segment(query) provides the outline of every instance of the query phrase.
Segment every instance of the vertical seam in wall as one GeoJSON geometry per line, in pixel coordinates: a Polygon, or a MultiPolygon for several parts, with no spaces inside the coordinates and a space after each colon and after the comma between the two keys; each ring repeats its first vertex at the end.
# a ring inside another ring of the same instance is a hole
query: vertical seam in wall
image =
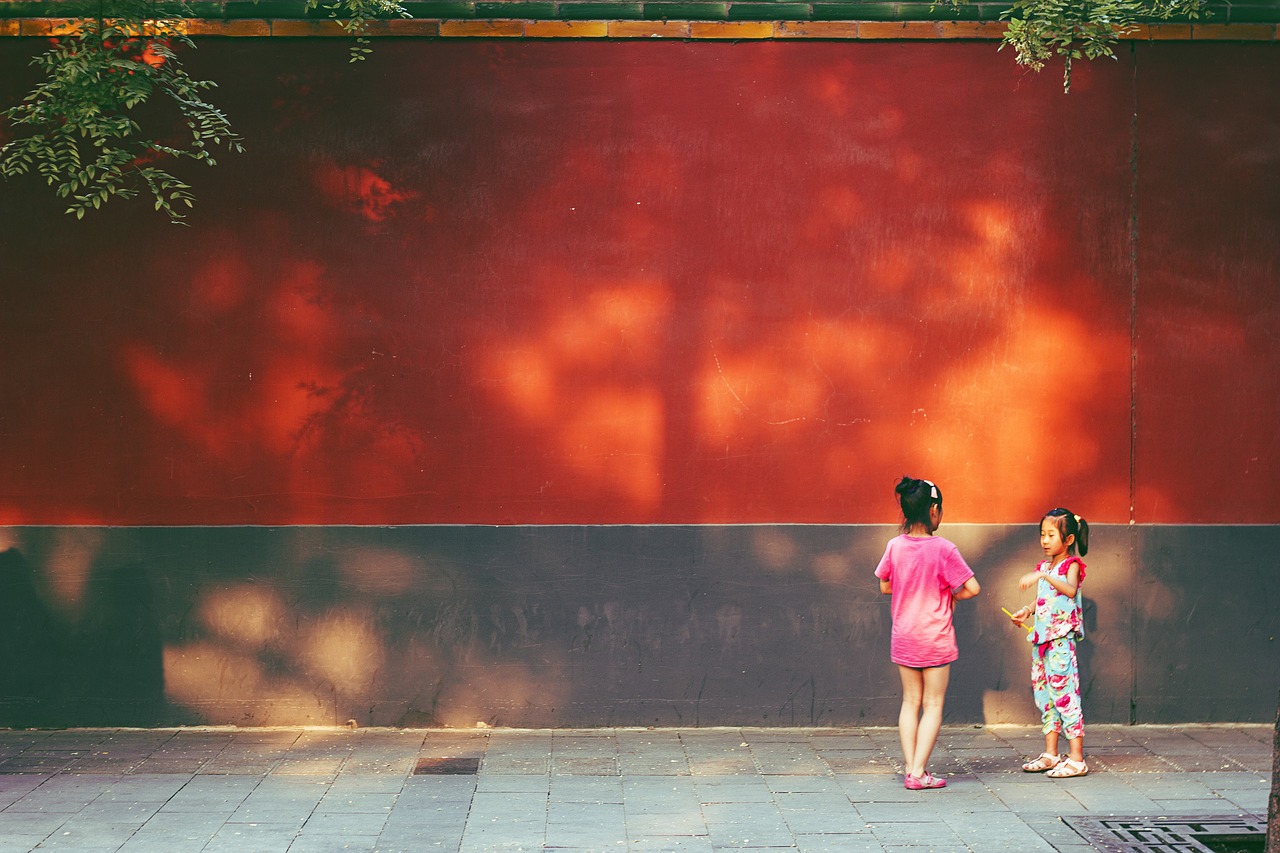
{"type": "MultiPolygon", "coordinates": [[[[1130,288],[1130,462],[1129,482],[1130,510],[1129,516],[1130,614],[1136,614],[1135,601],[1138,568],[1136,510],[1138,427],[1138,288],[1139,280],[1138,257],[1139,219],[1139,158],[1138,125],[1139,121],[1138,84],[1139,63],[1136,43],[1131,43],[1130,48],[1133,67],[1131,85],[1130,216],[1129,220],[1130,288]]],[[[1131,616],[1129,645],[1130,663],[1130,697],[1129,720],[1131,726],[1137,723],[1136,695],[1137,691],[1137,635],[1136,620],[1131,616]]]]}

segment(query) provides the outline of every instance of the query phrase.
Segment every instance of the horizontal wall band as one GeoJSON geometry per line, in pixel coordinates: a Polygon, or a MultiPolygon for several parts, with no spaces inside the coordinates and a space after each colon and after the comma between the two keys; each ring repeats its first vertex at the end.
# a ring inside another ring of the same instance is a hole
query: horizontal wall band
{"type": "MultiPolygon", "coordinates": [[[[369,37],[470,38],[510,38],[752,40],[788,39],[895,40],[1002,39],[1007,24],[995,21],[818,21],[592,20],[484,19],[398,19],[371,21],[362,35],[369,37]]],[[[304,37],[309,38],[352,37],[339,20],[265,19],[188,19],[177,22],[179,29],[192,37],[304,37]]],[[[1141,24],[1118,38],[1133,41],[1233,41],[1264,42],[1280,40],[1280,23],[1209,24],[1141,24]]],[[[75,33],[79,18],[12,18],[0,20],[0,37],[56,37],[75,33]]]]}

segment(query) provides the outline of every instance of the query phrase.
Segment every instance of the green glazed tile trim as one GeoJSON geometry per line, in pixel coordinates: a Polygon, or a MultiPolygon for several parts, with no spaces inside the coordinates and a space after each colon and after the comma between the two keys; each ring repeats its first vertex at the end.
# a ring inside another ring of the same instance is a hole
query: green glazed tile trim
{"type": "Polygon", "coordinates": [[[670,2],[645,2],[643,9],[643,17],[648,20],[725,20],[728,15],[728,3],[670,2]]]}
{"type": "Polygon", "coordinates": [[[475,3],[467,0],[409,0],[401,3],[410,14],[411,18],[423,19],[446,18],[470,19],[475,17],[475,3]]]}
{"type": "Polygon", "coordinates": [[[210,2],[206,3],[198,2],[194,2],[187,5],[196,18],[214,20],[222,19],[224,15],[224,4],[220,2],[210,2]]]}
{"type": "Polygon", "coordinates": [[[1007,3],[983,3],[977,5],[981,10],[980,20],[993,21],[1002,20],[1002,15],[1013,7],[1007,3]]]}
{"type": "Polygon", "coordinates": [[[497,19],[543,20],[556,18],[556,4],[552,2],[520,2],[516,0],[509,2],[477,2],[475,6],[475,14],[477,18],[497,19]]]}
{"type": "Polygon", "coordinates": [[[75,17],[82,15],[96,14],[96,3],[82,2],[73,3],[49,2],[0,2],[0,15],[6,18],[75,17]]]}
{"type": "Polygon", "coordinates": [[[612,3],[601,2],[560,2],[558,18],[569,20],[638,20],[643,18],[643,11],[642,4],[638,2],[612,3]]]}
{"type": "Polygon", "coordinates": [[[1150,23],[1186,23],[1190,22],[1201,23],[1227,23],[1228,11],[1228,4],[1224,2],[1205,3],[1195,18],[1185,14],[1173,15],[1167,18],[1156,16],[1140,16],[1138,20],[1150,23]]]}
{"type": "MultiPolygon", "coordinates": [[[[1227,23],[1280,23],[1280,4],[1262,5],[1246,5],[1233,3],[1230,8],[1227,23]]],[[[1209,22],[1222,22],[1209,18],[1209,22]]]]}
{"type": "Polygon", "coordinates": [[[982,16],[982,9],[977,5],[968,3],[954,6],[947,2],[932,3],[898,3],[898,20],[909,21],[953,21],[957,20],[970,21],[980,20],[982,16]]]}
{"type": "Polygon", "coordinates": [[[813,2],[812,7],[812,20],[847,20],[890,21],[897,20],[897,3],[890,3],[813,2]]]}
{"type": "Polygon", "coordinates": [[[864,4],[856,3],[814,3],[813,8],[813,13],[808,16],[813,20],[867,20],[867,18],[861,18],[858,11],[864,4]]]}
{"type": "MultiPolygon", "coordinates": [[[[44,0],[37,2],[0,0],[0,17],[97,17],[100,5],[94,0],[44,0]]],[[[196,2],[185,5],[175,2],[162,2],[154,4],[154,18],[222,18],[222,4],[218,2],[196,2]]],[[[293,0],[297,5],[301,6],[301,0],[293,0]]]]}
{"type": "Polygon", "coordinates": [[[740,21],[804,20],[810,20],[812,6],[806,3],[769,2],[771,3],[746,2],[731,4],[728,11],[729,20],[740,21]]]}
{"type": "MultiPolygon", "coordinates": [[[[947,0],[791,0],[661,0],[419,0],[401,0],[412,18],[427,20],[515,19],[520,20],[595,20],[762,21],[855,21],[892,22],[931,21],[1000,21],[1011,3],[974,0],[954,6],[947,0]]],[[[307,10],[305,0],[197,0],[184,7],[175,0],[160,0],[156,8],[161,16],[216,21],[303,19],[324,21],[334,16],[321,5],[307,10]]],[[[1280,24],[1280,0],[1211,0],[1198,18],[1145,18],[1144,23],[1231,25],[1280,24]]],[[[0,19],[87,17],[97,15],[98,0],[0,0],[0,19]]]]}
{"type": "Polygon", "coordinates": [[[218,2],[193,2],[185,4],[173,2],[161,2],[154,5],[155,15],[162,18],[222,18],[223,3],[218,2]]]}
{"type": "Polygon", "coordinates": [[[230,20],[243,19],[297,19],[318,17],[316,13],[323,10],[317,9],[307,12],[304,1],[298,0],[261,0],[257,3],[246,0],[229,0],[225,3],[223,17],[230,20]]]}

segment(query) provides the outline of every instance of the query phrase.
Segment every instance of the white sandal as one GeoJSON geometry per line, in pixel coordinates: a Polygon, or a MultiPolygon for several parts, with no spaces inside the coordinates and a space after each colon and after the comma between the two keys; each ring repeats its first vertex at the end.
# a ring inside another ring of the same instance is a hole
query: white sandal
{"type": "Polygon", "coordinates": [[[1083,761],[1076,761],[1069,758],[1065,758],[1053,769],[1046,774],[1048,777],[1057,779],[1077,777],[1086,775],[1089,771],[1087,764],[1083,761]]]}
{"type": "Polygon", "coordinates": [[[1027,762],[1022,765],[1022,771],[1030,773],[1038,773],[1052,770],[1058,767],[1062,760],[1061,756],[1050,754],[1045,752],[1032,761],[1027,762]]]}

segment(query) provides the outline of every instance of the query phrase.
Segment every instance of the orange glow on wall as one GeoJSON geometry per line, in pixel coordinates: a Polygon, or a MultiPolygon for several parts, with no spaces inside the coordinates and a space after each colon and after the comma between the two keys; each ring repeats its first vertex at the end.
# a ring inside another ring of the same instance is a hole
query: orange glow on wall
{"type": "MultiPolygon", "coordinates": [[[[905,472],[941,481],[953,521],[1026,520],[1058,502],[1083,507],[1098,521],[1140,520],[1276,520],[1280,512],[1261,484],[1276,481],[1280,462],[1258,424],[1273,422],[1276,349],[1264,332],[1276,237],[1265,229],[1273,170],[1241,171],[1204,223],[1161,206],[1171,173],[1186,181],[1186,199],[1217,198],[1152,127],[1176,120],[1177,106],[1137,99],[1159,115],[1137,125],[1140,232],[1133,231],[1133,85],[1166,91],[1158,76],[1181,74],[1160,50],[1082,67],[1070,98],[1050,76],[1025,76],[978,44],[829,44],[388,42],[378,50],[377,73],[433,85],[378,88],[315,43],[204,43],[198,57],[220,73],[220,100],[253,145],[203,184],[190,229],[161,229],[130,213],[66,222],[35,189],[14,183],[4,227],[12,246],[74,246],[76,251],[16,251],[7,256],[0,357],[6,455],[0,460],[0,521],[36,523],[257,524],[893,522],[892,483],[905,472]],[[1244,482],[1248,499],[1226,508],[1213,483],[1244,482]],[[1190,443],[1220,434],[1214,453],[1193,453],[1190,443]],[[1241,232],[1228,253],[1214,236],[1241,232]]],[[[1211,156],[1217,142],[1199,125],[1178,131],[1211,156]]],[[[23,68],[10,40],[1,61],[23,68]]],[[[1271,156],[1246,130],[1241,144],[1271,156]]]]}

